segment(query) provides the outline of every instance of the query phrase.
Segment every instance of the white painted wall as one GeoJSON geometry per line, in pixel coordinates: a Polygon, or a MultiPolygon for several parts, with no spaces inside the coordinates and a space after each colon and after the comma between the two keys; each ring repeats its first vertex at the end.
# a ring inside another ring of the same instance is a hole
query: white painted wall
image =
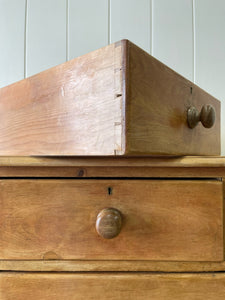
{"type": "Polygon", "coordinates": [[[221,100],[222,104],[222,155],[225,155],[225,9],[225,0],[219,0],[0,0],[0,87],[4,86],[71,59],[118,40],[125,38],[129,39],[166,64],[187,78],[193,81],[214,96],[221,100]]]}

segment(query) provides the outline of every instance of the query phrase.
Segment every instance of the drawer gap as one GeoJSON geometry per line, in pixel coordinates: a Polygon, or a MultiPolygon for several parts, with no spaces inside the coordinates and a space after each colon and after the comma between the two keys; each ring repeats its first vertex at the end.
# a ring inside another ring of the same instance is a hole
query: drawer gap
{"type": "Polygon", "coordinates": [[[222,177],[187,177],[183,178],[177,177],[171,177],[167,178],[161,177],[0,177],[0,180],[28,180],[26,179],[33,180],[82,180],[114,180],[142,180],[152,180],[157,181],[155,180],[167,181],[171,181],[175,180],[184,181],[195,180],[193,181],[201,180],[206,181],[211,180],[218,181],[222,181],[222,177]]]}

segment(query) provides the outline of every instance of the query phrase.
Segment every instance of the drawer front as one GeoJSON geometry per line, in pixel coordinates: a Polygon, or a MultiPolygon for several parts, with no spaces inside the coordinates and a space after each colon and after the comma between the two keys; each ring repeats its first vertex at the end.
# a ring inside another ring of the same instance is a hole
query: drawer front
{"type": "Polygon", "coordinates": [[[133,155],[220,155],[220,102],[189,81],[185,79],[139,48],[131,43],[129,43],[129,85],[126,110],[126,154],[133,155]],[[215,125],[204,123],[204,116],[211,121],[215,118],[215,125]]]}
{"type": "Polygon", "coordinates": [[[13,299],[22,300],[45,300],[50,299],[59,300],[63,299],[70,300],[106,299],[117,300],[131,300],[129,299],[142,300],[150,299],[159,300],[200,300],[204,299],[211,300],[223,300],[225,292],[225,273],[215,274],[153,274],[129,273],[100,274],[52,273],[0,273],[0,281],[1,291],[0,289],[1,300],[9,300],[13,299]]]}
{"type": "Polygon", "coordinates": [[[27,259],[31,260],[50,259],[78,259],[101,260],[169,260],[192,261],[223,261],[222,182],[214,180],[84,180],[40,180],[0,180],[0,259],[27,259]],[[104,208],[114,208],[114,210],[105,213],[104,208]],[[108,240],[110,234],[118,235],[108,240]]]}

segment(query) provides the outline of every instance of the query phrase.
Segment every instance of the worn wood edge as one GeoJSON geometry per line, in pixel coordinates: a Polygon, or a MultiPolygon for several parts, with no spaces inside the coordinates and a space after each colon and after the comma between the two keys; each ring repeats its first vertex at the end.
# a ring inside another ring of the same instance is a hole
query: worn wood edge
{"type": "Polygon", "coordinates": [[[115,151],[115,156],[121,156],[125,155],[126,151],[126,100],[128,96],[127,81],[128,80],[127,73],[128,75],[127,68],[128,65],[127,60],[127,48],[128,40],[124,39],[115,43],[115,49],[120,46],[121,50],[121,62],[120,66],[121,76],[121,89],[119,94],[117,94],[117,98],[119,96],[121,99],[120,107],[121,109],[121,151],[115,151]]]}
{"type": "Polygon", "coordinates": [[[2,260],[0,263],[0,271],[29,271],[40,272],[44,271],[59,272],[87,272],[85,271],[93,272],[100,271],[113,272],[137,272],[182,272],[220,272],[225,271],[225,261],[221,262],[180,262],[144,261],[78,261],[56,260],[28,261],[20,260],[14,261],[16,260],[2,260]]]}
{"type": "Polygon", "coordinates": [[[124,121],[123,137],[124,147],[124,155],[126,155],[128,151],[127,146],[127,130],[129,122],[129,115],[128,111],[129,105],[129,97],[130,99],[129,90],[130,79],[129,76],[129,40],[125,39],[121,41],[123,45],[123,53],[122,55],[123,59],[122,63],[123,69],[123,108],[122,106],[124,121]]]}
{"type": "Polygon", "coordinates": [[[191,156],[169,157],[108,157],[83,157],[79,156],[75,157],[46,157],[11,156],[0,156],[0,167],[10,167],[8,166],[23,167],[29,166],[32,167],[64,167],[214,167],[216,168],[225,167],[225,156],[191,156]]]}
{"type": "Polygon", "coordinates": [[[118,117],[114,119],[114,155],[117,156],[124,155],[125,151],[124,139],[123,135],[124,127],[124,114],[123,110],[124,102],[123,81],[123,52],[124,47],[122,41],[121,41],[114,43],[114,96],[114,102],[117,107],[118,111],[120,113],[118,117]]]}

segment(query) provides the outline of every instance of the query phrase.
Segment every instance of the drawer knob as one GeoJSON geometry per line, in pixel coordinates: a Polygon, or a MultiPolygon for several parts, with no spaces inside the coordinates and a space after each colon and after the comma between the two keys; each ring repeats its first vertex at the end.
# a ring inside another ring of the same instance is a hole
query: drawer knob
{"type": "Polygon", "coordinates": [[[122,216],[119,210],[112,208],[105,208],[98,214],[96,222],[96,229],[99,235],[104,238],[107,239],[111,239],[115,237],[120,233],[122,224],[122,216]]]}
{"type": "Polygon", "coordinates": [[[214,125],[216,117],[216,115],[214,107],[210,105],[204,105],[202,108],[200,114],[199,111],[194,107],[193,106],[188,109],[187,116],[188,125],[190,128],[194,128],[201,120],[202,125],[206,128],[210,128],[214,125]]]}

